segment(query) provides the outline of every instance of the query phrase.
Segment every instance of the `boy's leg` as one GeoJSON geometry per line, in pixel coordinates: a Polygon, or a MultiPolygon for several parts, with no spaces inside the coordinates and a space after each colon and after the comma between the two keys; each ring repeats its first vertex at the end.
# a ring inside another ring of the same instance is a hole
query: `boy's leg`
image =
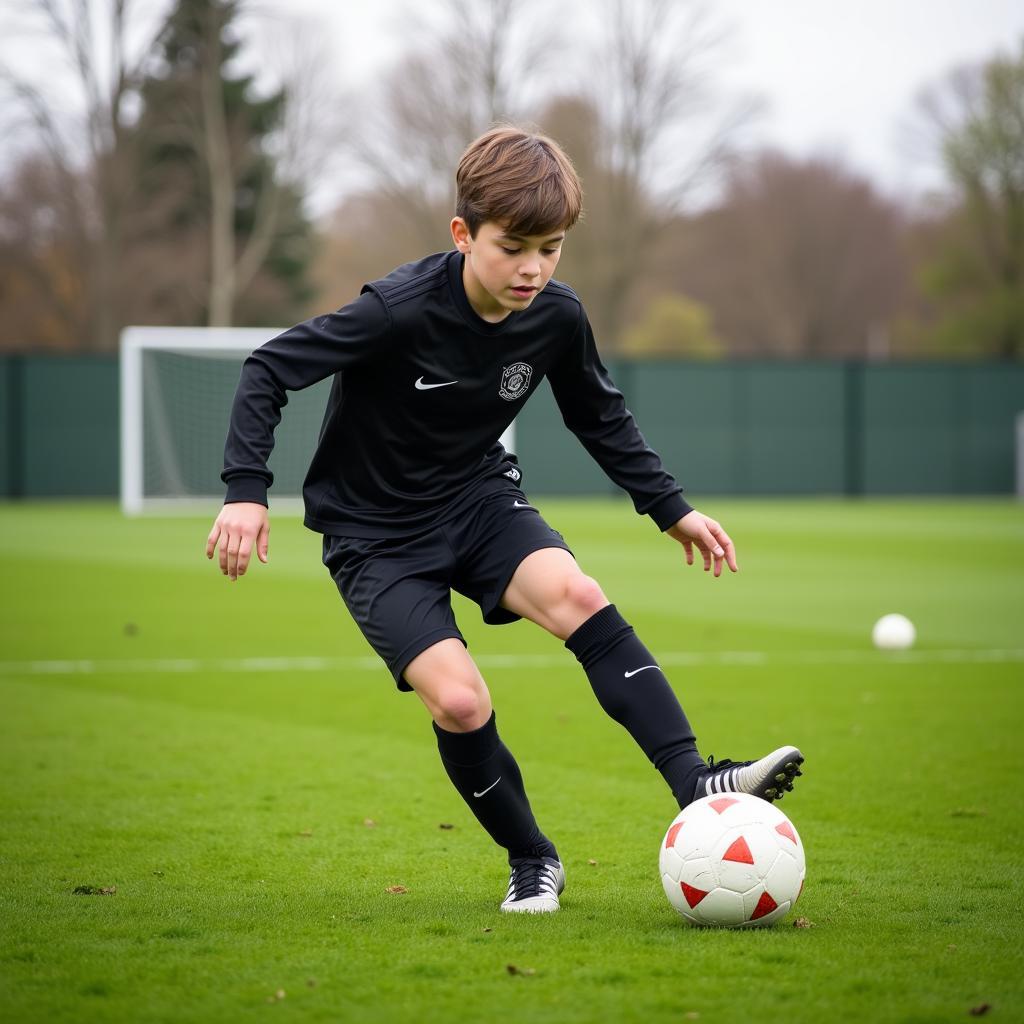
{"type": "Polygon", "coordinates": [[[697,750],[693,729],[669,684],[650,652],[608,601],[597,582],[584,575],[569,552],[553,547],[531,553],[520,564],[502,598],[503,607],[535,622],[561,639],[580,661],[603,710],[626,728],[665,779],[681,807],[692,801],[698,777],[706,767],[697,750]]]}
{"type": "Polygon", "coordinates": [[[569,552],[553,547],[533,552],[520,563],[502,597],[503,607],[535,622],[564,641],[581,663],[603,709],[628,730],[668,783],[681,808],[705,793],[729,790],[751,792],[768,799],[778,798],[798,772],[802,757],[796,748],[783,748],[755,763],[722,762],[718,769],[706,766],[698,753],[693,729],[656,661],[594,580],[584,575],[569,552]]]}
{"type": "Polygon", "coordinates": [[[558,896],[564,886],[564,875],[554,844],[540,831],[529,804],[518,764],[498,735],[489,694],[476,665],[459,639],[444,639],[423,651],[408,664],[402,674],[423,702],[433,718],[441,760],[452,783],[488,834],[507,851],[512,871],[509,893],[501,909],[514,911],[545,912],[559,909],[558,896]]]}
{"type": "Polygon", "coordinates": [[[509,852],[516,887],[502,907],[508,910],[544,911],[558,909],[557,895],[565,881],[554,848],[539,830],[526,797],[519,768],[497,733],[487,688],[466,649],[451,608],[449,581],[455,569],[453,547],[439,530],[411,538],[386,540],[325,536],[324,559],[351,614],[374,649],[387,664],[400,691],[415,689],[431,713],[441,758],[449,777],[487,832],[509,852]]]}
{"type": "Polygon", "coordinates": [[[470,809],[497,844],[508,850],[510,859],[527,856],[556,856],[554,845],[540,831],[529,804],[518,765],[498,735],[489,693],[477,667],[460,641],[449,638],[433,645],[413,659],[402,674],[426,706],[433,719],[441,759],[452,782],[470,809]]]}

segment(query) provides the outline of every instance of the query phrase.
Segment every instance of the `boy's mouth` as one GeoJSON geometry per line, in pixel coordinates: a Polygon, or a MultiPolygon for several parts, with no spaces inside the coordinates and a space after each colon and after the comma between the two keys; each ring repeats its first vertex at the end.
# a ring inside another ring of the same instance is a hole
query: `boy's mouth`
{"type": "Polygon", "coordinates": [[[536,290],[536,286],[512,286],[511,290],[519,297],[527,297],[533,294],[536,290]]]}

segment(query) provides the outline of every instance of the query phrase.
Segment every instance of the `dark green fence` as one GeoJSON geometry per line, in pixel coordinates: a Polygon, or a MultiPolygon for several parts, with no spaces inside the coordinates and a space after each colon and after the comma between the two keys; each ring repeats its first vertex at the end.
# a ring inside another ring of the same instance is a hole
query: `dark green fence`
{"type": "Polygon", "coordinates": [[[112,357],[13,357],[0,358],[0,421],[5,427],[0,459],[0,496],[17,497],[116,495],[119,485],[119,381],[117,361],[112,357]]]}
{"type": "MultiPolygon", "coordinates": [[[[617,361],[609,366],[648,440],[691,494],[999,494],[1014,490],[1014,422],[1024,405],[1024,364],[701,363],[617,361]]],[[[12,356],[0,358],[0,497],[116,495],[119,481],[118,368],[115,358],[12,356]]],[[[519,419],[517,446],[527,488],[537,493],[606,494],[615,490],[566,429],[545,383],[519,419]]]]}

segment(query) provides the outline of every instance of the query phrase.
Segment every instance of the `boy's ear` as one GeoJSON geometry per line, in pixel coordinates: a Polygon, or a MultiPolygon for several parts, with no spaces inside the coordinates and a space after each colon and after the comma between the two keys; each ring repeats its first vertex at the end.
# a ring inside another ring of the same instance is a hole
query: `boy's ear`
{"type": "Polygon", "coordinates": [[[464,254],[469,253],[473,239],[468,226],[463,218],[457,216],[452,219],[450,227],[453,240],[456,248],[464,254]]]}

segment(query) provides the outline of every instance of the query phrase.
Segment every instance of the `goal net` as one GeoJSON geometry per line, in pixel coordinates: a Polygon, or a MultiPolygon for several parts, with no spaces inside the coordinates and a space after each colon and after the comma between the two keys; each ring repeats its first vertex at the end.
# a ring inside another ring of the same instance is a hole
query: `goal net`
{"type": "MultiPolygon", "coordinates": [[[[120,359],[121,506],[126,515],[179,510],[185,512],[216,508],[223,500],[225,488],[220,479],[229,415],[242,364],[254,349],[281,332],[283,328],[216,328],[128,327],[122,332],[120,359]]],[[[275,445],[268,464],[275,477],[270,499],[276,512],[301,510],[301,485],[317,442],[331,383],[330,378],[300,392],[292,392],[275,433],[275,445]]],[[[513,427],[501,438],[507,449],[514,450],[513,427]]]]}
{"type": "MultiPolygon", "coordinates": [[[[193,511],[221,504],[225,490],[220,475],[231,404],[244,360],[257,347],[281,332],[282,328],[209,328],[129,327],[121,333],[121,503],[124,514],[137,515],[149,511],[193,511]]],[[[298,509],[303,478],[317,441],[330,387],[330,379],[291,394],[275,434],[275,447],[268,463],[275,479],[271,494],[274,508],[298,509]]]]}

